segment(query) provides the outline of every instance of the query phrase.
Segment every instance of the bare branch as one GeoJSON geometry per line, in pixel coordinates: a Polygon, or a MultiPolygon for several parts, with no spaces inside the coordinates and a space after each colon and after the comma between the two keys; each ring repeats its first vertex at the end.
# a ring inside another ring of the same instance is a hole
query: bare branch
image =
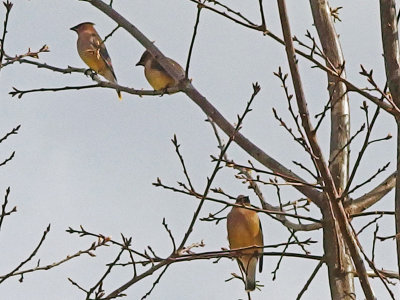
{"type": "Polygon", "coordinates": [[[382,182],[377,186],[373,189],[359,198],[350,200],[345,203],[346,211],[350,214],[354,214],[359,213],[370,207],[381,199],[391,191],[395,187],[396,181],[396,172],[394,172],[382,182]]]}
{"type": "MultiPolygon", "coordinates": [[[[106,4],[99,0],[85,0],[103,12],[120,25],[126,30],[146,48],[158,61],[167,72],[175,79],[180,81],[183,86],[182,89],[205,113],[210,118],[229,136],[233,135],[235,131],[234,127],[220,114],[210,102],[197,91],[191,83],[180,76],[170,63],[151,41],[144,36],[138,29],[123,17],[106,4]]],[[[272,158],[250,141],[239,133],[235,134],[235,142],[243,149],[265,166],[278,173],[284,174],[290,177],[300,179],[298,176],[272,158]]],[[[323,195],[319,192],[309,187],[301,186],[296,186],[296,188],[310,199],[316,203],[319,202],[323,195]]]]}
{"type": "Polygon", "coordinates": [[[263,0],[259,0],[260,11],[261,19],[261,26],[263,31],[266,31],[267,29],[265,18],[263,6],[263,0]]]}
{"type": "Polygon", "coordinates": [[[1,231],[2,224],[5,217],[17,211],[16,206],[11,210],[7,212],[6,209],[8,203],[8,199],[10,191],[10,187],[8,187],[5,194],[4,201],[1,207],[0,222],[0,229],[1,231]]]}
{"type": "Polygon", "coordinates": [[[106,240],[113,244],[117,245],[121,247],[124,247],[131,252],[143,258],[147,258],[147,256],[131,248],[128,248],[127,247],[125,243],[121,243],[114,240],[101,234],[97,234],[89,232],[84,229],[82,225],[80,226],[80,230],[76,230],[70,227],[65,231],[71,234],[77,234],[81,237],[90,236],[95,237],[99,239],[106,240]]]}
{"type": "Polygon", "coordinates": [[[202,6],[200,3],[197,7],[197,12],[195,24],[192,37],[191,43],[189,49],[187,61],[186,66],[185,77],[188,78],[189,78],[189,70],[191,58],[195,40],[196,38],[198,26],[200,21],[200,17],[202,6]]]}
{"type": "Polygon", "coordinates": [[[158,284],[160,280],[167,270],[169,266],[170,265],[166,265],[165,267],[157,278],[153,283],[152,288],[140,299],[142,300],[148,297],[154,289],[157,284],[158,284]]]}
{"type": "MultiPolygon", "coordinates": [[[[344,83],[348,91],[355,92],[368,99],[386,111],[391,114],[395,114],[396,112],[390,104],[383,102],[378,98],[368,93],[361,88],[358,87],[346,79],[341,77],[341,74],[332,69],[325,66],[313,57],[313,53],[309,54],[295,48],[295,52],[308,60],[312,62],[320,69],[324,71],[329,75],[336,77],[340,82],[344,83]]],[[[263,30],[262,26],[258,26],[254,24],[250,25],[234,18],[212,7],[202,4],[204,8],[214,12],[238,24],[250,29],[263,32],[262,34],[270,37],[274,40],[283,45],[285,45],[285,42],[275,34],[268,30],[263,30]]],[[[198,0],[188,0],[198,4],[202,3],[198,0]]],[[[92,0],[85,0],[90,1],[92,0]]]]}
{"type": "Polygon", "coordinates": [[[356,234],[357,236],[359,235],[367,228],[371,225],[375,223],[381,218],[383,217],[383,214],[380,215],[369,222],[360,229],[356,234]]]}
{"type": "Polygon", "coordinates": [[[105,36],[102,42],[104,44],[108,38],[110,38],[120,27],[118,24],[109,34],[105,36]]]}
{"type": "Polygon", "coordinates": [[[399,107],[400,105],[400,72],[399,74],[400,65],[399,57],[400,53],[397,28],[396,15],[396,6],[394,0],[380,0],[381,31],[382,35],[382,40],[384,55],[385,67],[387,82],[395,104],[399,107]]]}
{"type": "Polygon", "coordinates": [[[49,66],[46,64],[44,64],[24,59],[26,58],[24,57],[36,58],[34,59],[39,59],[39,54],[43,53],[50,52],[49,48],[45,43],[39,50],[35,51],[32,51],[29,47],[27,52],[19,55],[14,55],[16,56],[12,57],[6,54],[4,54],[7,61],[1,67],[3,68],[9,65],[16,63],[16,62],[25,63],[36,65],[40,68],[42,66],[49,69],[58,69],[55,67],[49,66]]]}
{"type": "Polygon", "coordinates": [[[18,125],[18,126],[14,128],[3,137],[0,139],[0,143],[1,143],[9,137],[9,136],[17,134],[21,126],[22,125],[18,125]]]}
{"type": "MultiPolygon", "coordinates": [[[[265,213],[269,215],[273,215],[291,217],[298,219],[306,220],[317,223],[321,223],[321,221],[311,217],[303,216],[282,211],[280,209],[270,205],[269,203],[265,206],[270,208],[268,209],[261,209],[251,206],[252,207],[246,206],[245,209],[252,210],[258,212],[265,213]]],[[[164,185],[159,178],[157,183],[153,183],[153,185],[174,191],[174,192],[178,192],[195,197],[196,198],[201,199],[202,195],[198,194],[195,195],[186,191],[164,185]]],[[[320,224],[300,224],[302,225],[293,229],[297,231],[308,231],[322,228],[320,224]],[[306,228],[308,228],[307,225],[312,226],[307,230],[306,228]],[[306,227],[304,229],[302,226],[306,227]]],[[[243,206],[232,203],[225,201],[209,197],[205,197],[206,200],[226,205],[226,206],[239,207],[243,208],[243,206]]],[[[272,216],[275,220],[275,218],[280,221],[280,220],[272,216]]]]}
{"type": "Polygon", "coordinates": [[[372,181],[376,176],[385,171],[390,164],[390,162],[388,162],[388,163],[381,168],[380,168],[369,178],[363,182],[357,185],[352,189],[348,191],[348,194],[350,194],[359,188],[372,181]]]}
{"type": "Polygon", "coordinates": [[[6,165],[5,164],[13,159],[15,155],[15,151],[13,151],[11,155],[2,162],[0,164],[0,166],[6,165]]]}
{"type": "Polygon", "coordinates": [[[50,223],[44,232],[41,239],[36,247],[29,256],[29,257],[20,263],[17,267],[7,274],[3,276],[1,276],[0,283],[0,284],[12,276],[23,266],[33,258],[37,253],[45,239],[47,235],[50,230],[50,223]]]}
{"type": "Polygon", "coordinates": [[[195,190],[190,179],[183,157],[180,152],[179,150],[180,146],[178,143],[176,135],[174,133],[174,138],[171,140],[175,147],[175,150],[178,156],[183,169],[184,174],[188,183],[190,187],[190,191],[193,191],[195,194],[195,190]]]}
{"type": "Polygon", "coordinates": [[[253,92],[242,115],[238,117],[237,124],[233,133],[229,138],[229,139],[225,146],[221,151],[217,162],[211,176],[207,180],[207,184],[205,190],[196,210],[194,214],[191,222],[186,233],[185,234],[178,248],[178,252],[184,246],[189,236],[193,229],[195,223],[209,191],[212,183],[217,173],[220,169],[220,165],[223,157],[231,144],[236,138],[236,134],[240,129],[242,125],[243,121],[247,114],[251,111],[250,107],[253,101],[260,90],[260,86],[256,82],[253,86],[253,92]]]}
{"type": "Polygon", "coordinates": [[[318,272],[322,266],[323,265],[323,261],[321,260],[317,265],[311,275],[302,289],[299,293],[296,299],[299,300],[300,300],[303,295],[306,291],[310,285],[312,281],[315,277],[318,272]]]}
{"type": "MultiPolygon", "coordinates": [[[[96,243],[93,243],[88,249],[84,250],[77,251],[77,252],[71,255],[67,255],[64,259],[58,261],[44,266],[37,266],[33,268],[19,271],[13,273],[9,276],[21,276],[25,274],[35,272],[37,271],[48,270],[61,265],[67,262],[84,254],[86,254],[92,257],[94,256],[93,251],[94,251],[98,248],[103,246],[107,244],[107,240],[103,240],[96,243]]],[[[0,279],[4,278],[6,276],[0,276],[0,279]]]]}
{"type": "Polygon", "coordinates": [[[103,88],[116,89],[123,91],[127,93],[137,95],[141,97],[144,96],[153,96],[157,95],[162,96],[166,94],[171,94],[175,93],[179,91],[179,87],[172,87],[165,90],[139,90],[132,88],[127,87],[111,82],[107,81],[103,81],[99,79],[96,79],[97,84],[76,86],[69,86],[53,88],[42,88],[26,90],[20,90],[14,87],[13,86],[13,91],[9,92],[12,97],[16,96],[20,99],[24,95],[29,93],[40,92],[45,92],[50,91],[55,92],[69,90],[77,90],[94,88],[103,87],[103,88]]]}
{"type": "Polygon", "coordinates": [[[337,200],[338,196],[335,184],[317,142],[316,137],[311,124],[302,86],[297,64],[295,58],[295,53],[288,20],[285,1],[283,0],[278,0],[278,5],[281,22],[286,48],[287,56],[292,76],[292,80],[296,94],[300,117],[302,118],[302,123],[312,150],[316,158],[316,163],[323,179],[330,202],[347,245],[349,249],[357,271],[360,277],[360,282],[366,298],[370,300],[375,299],[374,294],[368,280],[365,267],[359,252],[356,239],[350,230],[350,225],[343,208],[337,200]]]}
{"type": "Polygon", "coordinates": [[[120,260],[121,256],[125,250],[128,250],[124,247],[123,246],[117,256],[112,263],[109,264],[107,269],[103,275],[95,285],[87,291],[87,298],[89,298],[92,293],[98,288],[102,286],[103,284],[104,279],[109,275],[112,269],[119,260],[120,260]]]}
{"type": "Polygon", "coordinates": [[[165,222],[165,218],[163,218],[163,220],[162,224],[166,230],[167,232],[168,233],[173,245],[173,253],[175,253],[177,249],[176,250],[176,245],[175,240],[171,231],[168,227],[167,223],[165,222]]]}
{"type": "Polygon", "coordinates": [[[368,144],[372,131],[374,125],[379,114],[380,109],[378,106],[376,109],[372,119],[370,123],[368,117],[368,106],[367,106],[365,101],[364,100],[363,105],[361,108],[365,111],[367,127],[367,132],[362,146],[360,150],[353,168],[346,186],[341,196],[343,200],[347,195],[351,185],[353,181],[359,166],[361,162],[361,160],[368,146],[368,144]]]}
{"type": "Polygon", "coordinates": [[[8,0],[5,2],[3,2],[4,5],[6,9],[6,13],[4,22],[3,29],[2,37],[0,41],[0,71],[2,68],[2,63],[5,51],[5,47],[4,47],[7,30],[8,25],[9,15],[13,6],[13,3],[12,3],[8,0]]]}

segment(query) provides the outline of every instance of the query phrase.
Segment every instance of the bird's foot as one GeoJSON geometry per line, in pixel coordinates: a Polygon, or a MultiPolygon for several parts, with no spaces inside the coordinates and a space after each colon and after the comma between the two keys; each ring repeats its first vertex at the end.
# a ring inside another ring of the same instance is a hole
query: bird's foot
{"type": "Polygon", "coordinates": [[[93,79],[95,78],[93,77],[97,75],[97,73],[95,71],[89,68],[90,69],[85,70],[84,74],[87,76],[89,76],[93,79]]]}
{"type": "Polygon", "coordinates": [[[167,89],[168,91],[168,87],[165,88],[160,90],[161,92],[160,96],[161,98],[164,94],[168,94],[168,93],[167,89]]]}

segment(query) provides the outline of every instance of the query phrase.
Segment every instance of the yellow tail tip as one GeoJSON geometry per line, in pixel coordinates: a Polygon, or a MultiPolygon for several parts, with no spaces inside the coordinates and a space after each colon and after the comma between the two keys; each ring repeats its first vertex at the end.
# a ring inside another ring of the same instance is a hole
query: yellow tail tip
{"type": "Polygon", "coordinates": [[[117,91],[118,97],[121,102],[122,99],[122,95],[120,91],[117,91]]]}

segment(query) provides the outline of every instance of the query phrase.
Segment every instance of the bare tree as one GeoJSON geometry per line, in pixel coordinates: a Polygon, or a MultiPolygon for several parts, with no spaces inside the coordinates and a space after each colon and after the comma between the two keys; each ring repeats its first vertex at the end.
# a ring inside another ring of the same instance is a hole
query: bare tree
{"type": "MultiPolygon", "coordinates": [[[[237,257],[241,250],[199,251],[204,242],[188,244],[188,239],[199,220],[218,223],[226,217],[227,209],[235,205],[232,201],[236,196],[213,186],[216,175],[223,168],[232,169],[239,180],[247,185],[259,199],[260,207],[247,208],[267,215],[284,226],[290,234],[289,239],[278,244],[266,245],[263,254],[267,256],[280,256],[279,262],[273,272],[274,278],[284,256],[290,256],[317,261],[315,269],[298,295],[298,300],[302,297],[323,265],[327,265],[331,299],[355,299],[356,293],[354,281],[358,277],[365,299],[377,299],[371,284],[371,278],[378,277],[386,289],[389,296],[394,299],[390,278],[399,279],[398,271],[384,270],[375,264],[375,243],[396,237],[399,268],[400,272],[400,243],[397,237],[400,230],[400,185],[395,183],[398,173],[394,172],[364,195],[353,198],[354,192],[372,181],[389,168],[389,163],[382,166],[363,182],[355,183],[355,177],[368,147],[372,144],[390,139],[390,135],[375,139],[370,136],[380,113],[392,115],[400,129],[399,50],[395,0],[380,0],[382,38],[386,72],[386,86],[380,87],[373,77],[373,72],[361,66],[360,74],[369,84],[370,88],[361,88],[346,78],[345,58],[335,26],[335,21],[340,21],[339,14],[340,7],[332,8],[326,0],[310,0],[310,7],[318,39],[307,31],[304,40],[293,36],[285,0],[277,0],[279,17],[282,30],[282,38],[269,30],[264,13],[263,1],[259,0],[259,21],[251,20],[227,4],[212,0],[188,0],[196,6],[197,14],[186,66],[186,76],[180,74],[158,48],[132,23],[112,7],[112,3],[106,3],[100,0],[82,0],[105,14],[116,23],[116,27],[106,39],[119,29],[124,29],[156,58],[159,64],[180,84],[162,91],[140,90],[100,80],[96,74],[91,75],[95,84],[88,85],[42,88],[24,90],[14,87],[10,94],[19,98],[33,92],[76,90],[94,88],[110,88],[141,97],[180,92],[185,94],[204,112],[216,137],[219,153],[212,156],[213,170],[207,177],[207,185],[202,191],[193,184],[176,136],[172,140],[183,171],[185,182],[179,182],[177,186],[166,185],[159,177],[153,185],[198,200],[197,207],[183,237],[179,238],[173,234],[164,219],[163,225],[171,241],[171,254],[165,258],[160,256],[149,246],[144,252],[132,246],[132,239],[122,235],[120,241],[83,229],[68,228],[67,232],[82,237],[98,238],[98,242],[83,252],[89,254],[99,246],[112,245],[120,249],[114,261],[107,265],[106,269],[93,287],[87,288],[70,278],[71,283],[82,291],[88,299],[112,299],[126,295],[129,287],[160,270],[145,298],[150,294],[172,264],[196,260],[205,260],[237,257]],[[260,38],[270,38],[279,43],[286,52],[289,74],[284,73],[282,66],[274,72],[282,87],[291,120],[285,120],[274,108],[274,116],[279,123],[307,155],[308,163],[294,162],[300,169],[303,175],[296,174],[241,133],[241,129],[261,88],[258,83],[253,83],[253,89],[246,106],[233,125],[218,111],[189,78],[189,69],[201,15],[204,11],[210,12],[251,31],[260,32],[260,38]],[[326,103],[322,112],[316,115],[316,122],[310,114],[299,68],[303,60],[309,62],[326,77],[327,86],[326,103]],[[350,126],[350,111],[349,98],[353,93],[362,97],[361,113],[365,116],[365,123],[352,134],[350,126]],[[112,291],[107,291],[102,287],[111,272],[127,266],[132,267],[133,276],[112,291]],[[310,232],[322,229],[323,235],[321,248],[324,256],[312,255],[307,246],[316,242],[310,238],[304,240],[298,237],[298,232],[310,232]],[[396,187],[395,211],[366,211],[396,187]],[[396,231],[392,237],[379,237],[378,232],[378,223],[381,218],[396,216],[396,231]],[[327,121],[330,114],[330,133],[329,160],[323,156],[324,149],[318,138],[321,124],[327,121]],[[370,239],[373,244],[372,257],[368,256],[357,236],[367,228],[374,225],[376,229],[370,239]],[[234,142],[250,156],[248,162],[238,162],[229,155],[229,148],[234,142]],[[350,147],[356,137],[365,133],[361,149],[355,152],[355,164],[350,169],[350,147]],[[275,206],[262,195],[265,184],[275,186],[279,206],[275,206]],[[216,212],[210,212],[207,218],[199,218],[206,200],[221,204],[221,209],[216,212]],[[304,199],[281,199],[281,191],[283,187],[295,189],[304,195],[304,199]],[[355,228],[353,218],[374,218],[360,228],[355,228]],[[313,214],[311,207],[318,210],[322,218],[313,214]],[[228,137],[228,141],[223,143],[222,132],[228,137]],[[267,251],[269,248],[280,248],[277,252],[267,251]],[[294,244],[297,251],[289,252],[294,244]]],[[[15,63],[35,65],[59,73],[88,73],[83,69],[72,67],[62,68],[33,60],[41,53],[49,50],[45,45],[36,52],[29,50],[25,55],[7,56],[4,46],[8,15],[12,5],[7,1],[8,9],[1,46],[0,69],[15,63]]],[[[397,170],[400,165],[400,138],[398,148],[397,170]]],[[[244,280],[241,275],[234,274],[233,278],[244,280]]],[[[20,275],[17,268],[11,276],[20,275]]]]}

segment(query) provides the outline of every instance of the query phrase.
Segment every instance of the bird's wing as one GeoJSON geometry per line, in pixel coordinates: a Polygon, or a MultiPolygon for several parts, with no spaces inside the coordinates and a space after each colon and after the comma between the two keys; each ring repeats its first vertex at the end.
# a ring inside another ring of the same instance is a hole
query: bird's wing
{"type": "MultiPolygon", "coordinates": [[[[262,272],[263,264],[263,255],[260,255],[259,260],[259,272],[262,272]]],[[[260,230],[261,238],[262,245],[264,245],[263,233],[262,228],[261,222],[259,219],[259,226],[260,230]]],[[[263,249],[261,249],[262,251],[263,253],[263,249]]]]}
{"type": "Polygon", "coordinates": [[[112,73],[116,81],[116,77],[113,68],[110,56],[109,55],[104,43],[103,42],[97,34],[92,34],[91,38],[91,42],[92,46],[96,49],[97,53],[101,59],[103,60],[108,68],[112,73]]]}
{"type": "MultiPolygon", "coordinates": [[[[180,73],[185,74],[185,72],[183,68],[175,61],[167,57],[167,60],[173,65],[174,69],[178,70],[180,73]]],[[[153,59],[152,62],[151,67],[154,69],[164,72],[166,72],[164,68],[160,65],[156,59],[153,59]]]]}
{"type": "Polygon", "coordinates": [[[151,62],[151,68],[162,72],[166,72],[164,68],[159,64],[157,60],[153,58],[151,62]]]}

